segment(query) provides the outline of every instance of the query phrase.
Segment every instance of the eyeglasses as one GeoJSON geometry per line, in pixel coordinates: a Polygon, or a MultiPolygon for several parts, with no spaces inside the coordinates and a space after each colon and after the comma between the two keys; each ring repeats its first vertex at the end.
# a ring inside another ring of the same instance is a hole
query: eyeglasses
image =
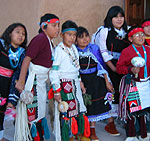
{"type": "Polygon", "coordinates": [[[143,33],[137,33],[132,36],[137,37],[141,37],[139,36],[143,37],[146,35],[143,33]]]}

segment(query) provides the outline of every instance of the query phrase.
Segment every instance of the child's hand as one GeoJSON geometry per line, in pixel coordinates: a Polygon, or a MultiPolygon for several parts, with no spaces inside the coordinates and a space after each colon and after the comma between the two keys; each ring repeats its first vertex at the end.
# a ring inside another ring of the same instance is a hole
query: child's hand
{"type": "Polygon", "coordinates": [[[12,103],[8,103],[7,106],[7,108],[14,108],[14,105],[12,103]]]}
{"type": "Polygon", "coordinates": [[[83,94],[87,93],[86,92],[86,89],[83,82],[81,80],[80,82],[80,86],[83,94]]]}
{"type": "Polygon", "coordinates": [[[60,93],[56,93],[55,95],[54,93],[54,98],[58,103],[61,102],[61,94],[60,93]]]}
{"type": "Polygon", "coordinates": [[[18,89],[18,90],[21,94],[22,90],[24,90],[24,86],[25,87],[23,83],[19,81],[16,81],[16,83],[15,88],[18,89]]]}
{"type": "Polygon", "coordinates": [[[114,91],[113,85],[109,82],[106,82],[106,86],[108,90],[109,91],[113,93],[114,91]]]}
{"type": "Polygon", "coordinates": [[[131,70],[137,79],[138,75],[139,71],[140,71],[140,67],[132,67],[131,70]]]}

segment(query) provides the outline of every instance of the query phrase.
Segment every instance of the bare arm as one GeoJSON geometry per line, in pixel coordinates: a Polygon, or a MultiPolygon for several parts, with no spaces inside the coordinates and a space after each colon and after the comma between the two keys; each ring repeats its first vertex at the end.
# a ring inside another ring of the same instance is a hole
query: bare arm
{"type": "Polygon", "coordinates": [[[111,61],[107,61],[109,62],[106,62],[106,64],[112,71],[116,72],[116,68],[111,61]]]}
{"type": "Polygon", "coordinates": [[[23,61],[20,74],[19,76],[19,80],[17,81],[15,87],[19,90],[17,91],[22,92],[23,88],[24,90],[25,80],[29,66],[31,59],[29,56],[26,56],[23,61]]]}
{"type": "Polygon", "coordinates": [[[112,84],[110,84],[112,83],[108,81],[108,78],[106,74],[104,74],[105,82],[106,82],[106,86],[108,90],[108,91],[113,92],[114,92],[114,89],[112,84]]]}

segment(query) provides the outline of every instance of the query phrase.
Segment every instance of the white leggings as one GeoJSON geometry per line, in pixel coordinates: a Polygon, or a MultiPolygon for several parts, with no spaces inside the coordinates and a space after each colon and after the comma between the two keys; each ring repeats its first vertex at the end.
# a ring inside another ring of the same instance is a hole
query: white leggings
{"type": "Polygon", "coordinates": [[[1,130],[0,133],[0,140],[3,138],[4,134],[4,130],[1,130]]]}

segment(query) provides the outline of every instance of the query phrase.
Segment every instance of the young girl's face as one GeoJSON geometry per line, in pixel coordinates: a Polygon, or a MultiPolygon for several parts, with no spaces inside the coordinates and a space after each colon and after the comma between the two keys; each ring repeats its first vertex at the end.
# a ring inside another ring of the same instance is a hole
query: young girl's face
{"type": "Polygon", "coordinates": [[[24,42],[25,38],[25,29],[21,26],[19,26],[15,28],[14,29],[10,34],[11,41],[11,45],[16,48],[22,44],[24,42]]]}
{"type": "Polygon", "coordinates": [[[49,24],[48,24],[46,29],[44,29],[45,34],[51,39],[58,37],[60,29],[60,23],[51,23],[49,24]]]}
{"type": "Polygon", "coordinates": [[[63,42],[65,46],[69,47],[73,46],[71,45],[74,44],[76,39],[76,31],[68,31],[62,34],[61,35],[63,39],[63,42]]]}
{"type": "Polygon", "coordinates": [[[117,13],[119,14],[117,16],[112,18],[112,23],[115,28],[119,29],[123,26],[124,22],[124,18],[121,13],[117,13]]]}
{"type": "Polygon", "coordinates": [[[129,40],[136,46],[139,47],[143,45],[145,41],[145,34],[142,32],[138,32],[134,34],[133,35],[129,40]]]}
{"type": "Polygon", "coordinates": [[[144,32],[146,36],[150,36],[150,26],[146,26],[142,29],[144,29],[144,32]]]}
{"type": "Polygon", "coordinates": [[[89,35],[88,35],[85,33],[83,33],[81,37],[77,37],[77,44],[79,48],[83,49],[90,43],[90,39],[89,35]]]}

